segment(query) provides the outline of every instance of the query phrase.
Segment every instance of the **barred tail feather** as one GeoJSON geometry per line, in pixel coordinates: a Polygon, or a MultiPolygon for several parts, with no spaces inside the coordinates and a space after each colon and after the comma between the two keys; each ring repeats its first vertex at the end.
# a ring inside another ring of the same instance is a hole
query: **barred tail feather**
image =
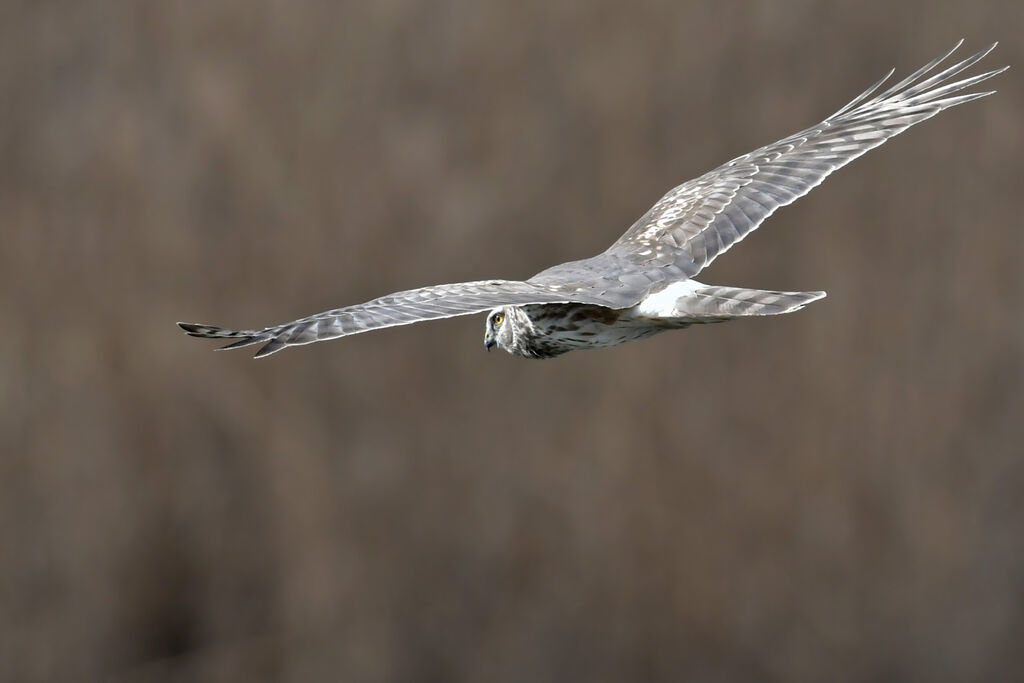
{"type": "Polygon", "coordinates": [[[777,315],[794,312],[801,309],[809,303],[825,297],[827,293],[820,291],[796,292],[787,292],[716,286],[705,286],[698,289],[679,302],[683,314],[699,321],[704,318],[714,321],[726,320],[739,317],[777,315]]]}

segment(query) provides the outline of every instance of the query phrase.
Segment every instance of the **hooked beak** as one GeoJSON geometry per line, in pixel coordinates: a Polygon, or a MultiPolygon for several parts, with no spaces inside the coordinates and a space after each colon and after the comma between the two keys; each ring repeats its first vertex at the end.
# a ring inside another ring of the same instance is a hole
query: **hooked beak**
{"type": "Polygon", "coordinates": [[[486,335],[484,342],[485,348],[488,352],[496,345],[496,341],[492,335],[486,335]]]}

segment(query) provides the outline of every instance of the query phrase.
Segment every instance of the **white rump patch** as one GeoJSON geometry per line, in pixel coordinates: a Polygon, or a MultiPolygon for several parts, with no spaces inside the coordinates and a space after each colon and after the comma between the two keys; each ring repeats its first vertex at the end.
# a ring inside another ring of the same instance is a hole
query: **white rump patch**
{"type": "Polygon", "coordinates": [[[633,308],[640,315],[651,317],[675,317],[677,308],[676,303],[681,297],[693,294],[707,285],[690,279],[672,283],[660,291],[646,297],[633,308]]]}

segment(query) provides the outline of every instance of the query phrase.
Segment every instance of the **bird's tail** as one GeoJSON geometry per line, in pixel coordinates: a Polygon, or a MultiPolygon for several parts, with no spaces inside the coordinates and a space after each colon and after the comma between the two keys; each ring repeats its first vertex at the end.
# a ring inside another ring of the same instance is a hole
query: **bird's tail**
{"type": "Polygon", "coordinates": [[[825,297],[827,293],[820,291],[796,292],[786,292],[706,285],[679,299],[677,305],[680,315],[694,319],[694,322],[716,322],[740,317],[776,315],[790,313],[799,310],[809,303],[825,297]]]}

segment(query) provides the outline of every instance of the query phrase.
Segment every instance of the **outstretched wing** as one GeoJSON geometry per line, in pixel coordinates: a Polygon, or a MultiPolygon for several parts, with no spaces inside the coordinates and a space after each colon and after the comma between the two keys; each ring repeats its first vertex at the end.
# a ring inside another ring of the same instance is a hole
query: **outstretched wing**
{"type": "Polygon", "coordinates": [[[190,336],[234,340],[223,349],[235,348],[263,343],[255,357],[266,356],[288,346],[306,344],[388,327],[482,312],[498,306],[552,303],[582,303],[603,305],[600,299],[575,286],[537,284],[517,281],[490,280],[431,286],[394,293],[357,305],[331,310],[287,323],[256,330],[230,330],[213,326],[189,323],[178,323],[190,336]]]}
{"type": "Polygon", "coordinates": [[[945,109],[991,94],[987,92],[952,95],[1004,71],[1005,67],[949,83],[950,79],[988,55],[996,44],[924,80],[916,82],[954,52],[963,43],[962,39],[954,48],[880,94],[871,97],[892,72],[822,123],[731,161],[668,192],[615,243],[605,253],[647,268],[676,267],[690,278],[755,229],[779,207],[790,204],[822,182],[830,173],[903,131],[945,109]]]}

